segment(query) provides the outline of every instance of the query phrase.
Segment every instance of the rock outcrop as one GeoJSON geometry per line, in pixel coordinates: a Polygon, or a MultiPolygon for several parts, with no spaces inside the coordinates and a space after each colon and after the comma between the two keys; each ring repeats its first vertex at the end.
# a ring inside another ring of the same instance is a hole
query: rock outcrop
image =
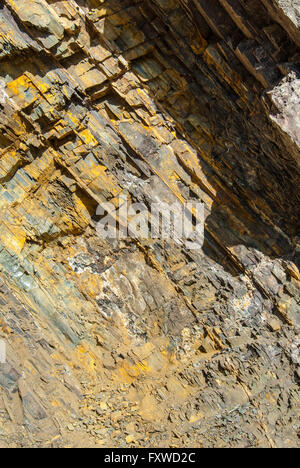
{"type": "Polygon", "coordinates": [[[299,445],[300,313],[300,243],[299,16],[299,0],[0,0],[0,339],[6,343],[6,362],[0,365],[0,445],[4,447],[295,447],[299,445]],[[205,203],[205,241],[202,250],[191,250],[169,240],[102,240],[97,234],[97,206],[105,201],[115,204],[124,192],[132,202],[184,203],[190,199],[205,203]]]}

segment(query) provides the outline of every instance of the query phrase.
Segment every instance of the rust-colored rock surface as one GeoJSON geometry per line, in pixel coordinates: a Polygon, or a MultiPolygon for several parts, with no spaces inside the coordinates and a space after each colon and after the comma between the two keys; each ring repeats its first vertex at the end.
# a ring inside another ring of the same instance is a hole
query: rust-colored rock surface
{"type": "Polygon", "coordinates": [[[0,341],[6,345],[6,359],[0,362],[0,447],[299,447],[300,313],[300,161],[299,0],[0,0],[0,341]],[[191,199],[205,203],[205,241],[202,249],[192,250],[170,240],[125,238],[119,241],[101,239],[97,233],[97,206],[105,201],[115,204],[122,193],[134,202],[184,203],[191,199]]]}

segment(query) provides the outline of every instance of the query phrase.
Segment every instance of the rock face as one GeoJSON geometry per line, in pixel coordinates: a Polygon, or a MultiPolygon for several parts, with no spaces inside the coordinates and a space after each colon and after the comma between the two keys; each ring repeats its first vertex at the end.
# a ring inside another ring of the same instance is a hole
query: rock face
{"type": "Polygon", "coordinates": [[[299,44],[299,1],[247,0],[1,0],[0,5],[0,338],[6,345],[6,363],[0,363],[0,446],[5,447],[295,447],[299,445],[300,307],[300,217],[299,44]],[[139,240],[134,238],[112,241],[101,239],[96,232],[98,204],[109,201],[114,204],[124,192],[132,202],[185,202],[191,198],[205,203],[205,241],[202,250],[192,250],[169,240],[139,240]]]}

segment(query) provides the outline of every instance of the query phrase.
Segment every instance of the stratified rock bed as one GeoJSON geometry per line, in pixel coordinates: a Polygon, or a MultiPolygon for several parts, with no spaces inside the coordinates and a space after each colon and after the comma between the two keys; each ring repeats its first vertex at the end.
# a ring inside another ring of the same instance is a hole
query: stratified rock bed
{"type": "Polygon", "coordinates": [[[0,278],[0,337],[7,345],[7,362],[0,365],[0,446],[9,447],[299,447],[300,307],[300,251],[299,60],[299,1],[259,0],[0,0],[0,278]],[[102,201],[114,201],[124,191],[134,201],[183,201],[191,197],[206,204],[205,244],[201,251],[190,251],[169,241],[137,241],[107,242],[96,236],[96,208],[102,201]]]}

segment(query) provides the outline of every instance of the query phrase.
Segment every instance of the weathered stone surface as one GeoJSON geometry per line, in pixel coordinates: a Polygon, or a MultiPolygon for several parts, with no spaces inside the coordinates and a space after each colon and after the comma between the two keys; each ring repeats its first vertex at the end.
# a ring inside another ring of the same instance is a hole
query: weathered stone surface
{"type": "Polygon", "coordinates": [[[287,133],[296,144],[300,147],[300,108],[299,104],[300,100],[300,80],[297,76],[296,72],[291,72],[282,82],[270,92],[271,97],[275,105],[278,110],[277,114],[272,116],[273,120],[277,123],[282,130],[287,133]]]}
{"type": "Polygon", "coordinates": [[[0,0],[0,337],[7,345],[7,362],[0,365],[0,445],[4,447],[190,447],[298,447],[299,419],[300,213],[299,49],[299,6],[297,1],[241,0],[68,0],[0,0]],[[130,238],[115,242],[99,238],[96,229],[98,204],[108,201],[116,206],[118,195],[126,193],[132,202],[182,204],[191,198],[205,203],[205,241],[202,250],[191,251],[181,244],[166,240],[130,238]]]}
{"type": "Polygon", "coordinates": [[[300,4],[298,0],[262,0],[268,11],[274,20],[281,24],[298,46],[300,46],[300,35],[299,31],[300,19],[300,4]]]}

